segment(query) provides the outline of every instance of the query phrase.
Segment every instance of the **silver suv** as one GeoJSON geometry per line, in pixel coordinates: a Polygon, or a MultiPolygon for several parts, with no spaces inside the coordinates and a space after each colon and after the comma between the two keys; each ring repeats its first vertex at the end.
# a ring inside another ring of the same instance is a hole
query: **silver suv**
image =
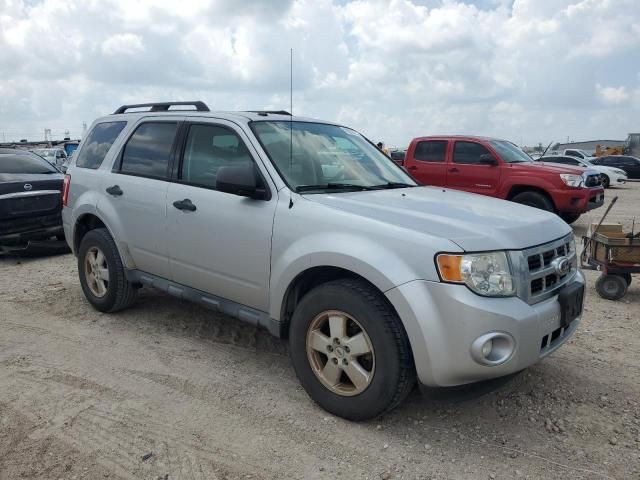
{"type": "Polygon", "coordinates": [[[78,258],[79,281],[88,301],[99,311],[113,312],[131,305],[140,286],[151,286],[262,327],[278,337],[288,338],[293,366],[306,392],[327,411],[351,420],[374,418],[398,405],[418,381],[429,386],[451,386],[502,376],[524,369],[558,348],[573,334],[579,322],[584,298],[584,278],[578,269],[572,230],[554,214],[505,201],[443,188],[422,187],[363,136],[349,128],[332,123],[289,116],[288,112],[211,112],[201,101],[125,106],[93,123],[65,177],[63,218],[66,237],[78,258]]]}

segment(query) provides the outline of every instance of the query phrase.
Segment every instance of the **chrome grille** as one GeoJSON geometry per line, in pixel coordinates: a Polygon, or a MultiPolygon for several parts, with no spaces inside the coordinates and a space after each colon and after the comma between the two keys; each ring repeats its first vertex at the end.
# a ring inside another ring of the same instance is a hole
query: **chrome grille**
{"type": "Polygon", "coordinates": [[[574,277],[577,270],[577,258],[573,241],[573,235],[569,234],[563,238],[535,247],[516,252],[511,252],[511,260],[517,280],[518,296],[530,304],[534,304],[552,296],[574,277]],[[567,273],[561,273],[555,266],[561,257],[566,257],[571,267],[567,273]]]}
{"type": "Polygon", "coordinates": [[[591,174],[586,177],[585,182],[585,186],[588,187],[592,187],[601,185],[602,181],[601,176],[598,174],[591,174]]]}

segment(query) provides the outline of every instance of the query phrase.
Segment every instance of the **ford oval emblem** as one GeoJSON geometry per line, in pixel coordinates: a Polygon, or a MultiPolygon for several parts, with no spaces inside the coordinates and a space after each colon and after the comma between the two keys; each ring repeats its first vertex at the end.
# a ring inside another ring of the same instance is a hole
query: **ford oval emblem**
{"type": "Polygon", "coordinates": [[[555,269],[556,273],[561,276],[568,274],[571,270],[571,264],[567,257],[562,256],[557,258],[553,260],[552,264],[555,269]]]}
{"type": "Polygon", "coordinates": [[[24,184],[23,189],[27,191],[31,191],[33,187],[31,186],[33,185],[26,183],[28,184],[24,184]]]}

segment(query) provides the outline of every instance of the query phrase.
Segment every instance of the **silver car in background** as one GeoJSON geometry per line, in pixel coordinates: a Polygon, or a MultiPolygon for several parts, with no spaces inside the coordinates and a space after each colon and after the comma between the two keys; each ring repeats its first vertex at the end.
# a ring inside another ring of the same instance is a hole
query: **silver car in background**
{"type": "Polygon", "coordinates": [[[584,278],[578,269],[572,229],[554,214],[489,197],[440,188],[418,186],[410,176],[355,130],[329,122],[293,117],[286,112],[211,112],[201,101],[124,106],[93,123],[65,176],[63,221],[67,239],[78,259],[79,280],[87,300],[98,310],[112,313],[133,303],[140,285],[152,286],[263,327],[280,338],[288,338],[294,369],[307,393],[326,410],[347,419],[362,420],[378,416],[398,405],[418,381],[429,386],[452,386],[506,375],[525,369],[561,346],[574,332],[580,320],[584,296],[584,278]]]}

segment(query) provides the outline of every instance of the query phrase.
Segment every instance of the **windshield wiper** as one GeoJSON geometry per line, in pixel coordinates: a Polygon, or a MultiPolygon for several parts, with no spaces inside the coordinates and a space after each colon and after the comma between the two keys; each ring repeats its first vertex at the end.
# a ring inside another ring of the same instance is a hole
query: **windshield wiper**
{"type": "Polygon", "coordinates": [[[407,184],[409,183],[397,182],[387,182],[386,184],[376,185],[371,188],[380,189],[387,189],[404,188],[408,188],[415,187],[418,185],[407,184]]]}
{"type": "Polygon", "coordinates": [[[362,191],[375,190],[378,188],[366,186],[354,184],[344,183],[326,183],[328,184],[316,185],[300,185],[295,188],[296,192],[302,192],[316,190],[358,190],[362,191]]]}

